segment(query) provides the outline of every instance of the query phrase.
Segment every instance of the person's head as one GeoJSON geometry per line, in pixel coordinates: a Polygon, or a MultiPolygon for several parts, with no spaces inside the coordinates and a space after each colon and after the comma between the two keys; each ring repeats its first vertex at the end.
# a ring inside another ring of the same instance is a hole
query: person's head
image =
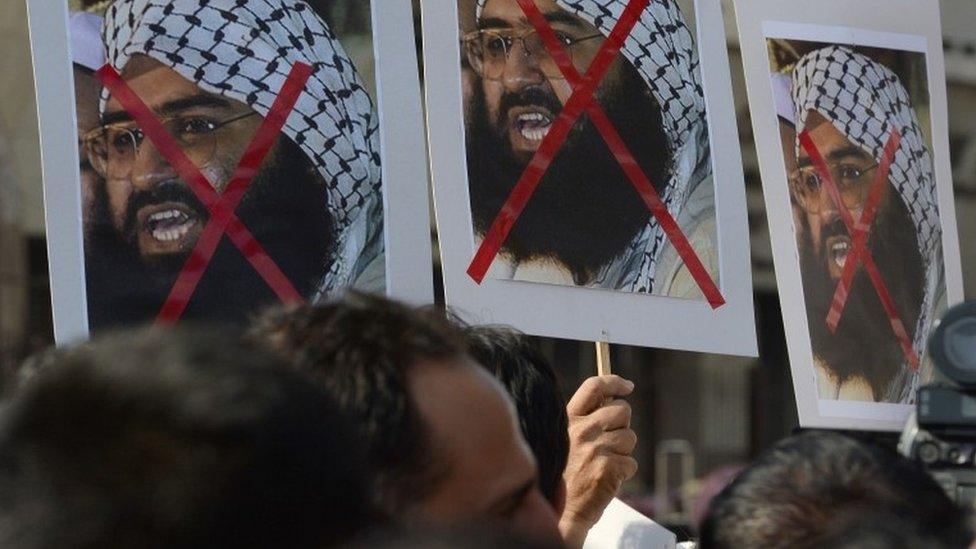
{"type": "Polygon", "coordinates": [[[501,385],[466,354],[464,337],[439,311],[414,309],[384,298],[352,293],[340,302],[269,312],[253,327],[253,334],[279,351],[296,367],[310,375],[357,421],[360,436],[368,445],[368,467],[375,483],[373,491],[377,505],[397,519],[410,525],[496,522],[535,536],[557,537],[555,514],[539,490],[536,466],[530,450],[519,432],[513,405],[501,385]]]}
{"type": "Polygon", "coordinates": [[[539,350],[534,346],[528,337],[510,328],[499,326],[474,326],[466,328],[469,350],[473,358],[490,372],[501,382],[515,402],[522,432],[532,450],[538,465],[541,490],[557,511],[561,511],[565,498],[565,487],[563,477],[569,454],[568,419],[565,400],[555,371],[539,350]]]}
{"type": "Polygon", "coordinates": [[[853,514],[873,510],[909,514],[920,523],[923,535],[930,535],[955,547],[964,547],[971,537],[966,514],[949,499],[939,485],[915,464],[889,450],[834,433],[811,432],[789,438],[777,444],[743,472],[713,500],[701,532],[700,549],[717,549],[747,547],[784,548],[816,544],[832,531],[836,524],[853,514]]]}
{"type": "Polygon", "coordinates": [[[844,216],[857,225],[863,216],[870,191],[881,168],[889,135],[896,129],[903,138],[894,158],[871,229],[867,247],[885,282],[908,334],[920,349],[924,344],[924,333],[930,317],[925,302],[934,299],[927,280],[938,270],[939,230],[931,159],[907,92],[897,76],[888,69],[865,56],[838,46],[807,53],[798,63],[794,72],[793,95],[797,117],[797,131],[806,133],[825,162],[841,200],[836,204],[807,148],[797,144],[796,167],[790,178],[791,196],[800,213],[797,236],[813,351],[839,383],[857,377],[870,384],[876,400],[900,400],[904,391],[893,382],[904,370],[905,356],[870,277],[858,274],[850,291],[847,305],[835,334],[828,330],[827,319],[836,289],[854,244],[844,216]],[[868,113],[866,120],[854,118],[856,112],[868,113]],[[873,348],[869,357],[863,353],[865,344],[873,348]]]}
{"type": "Polygon", "coordinates": [[[831,525],[823,538],[807,544],[801,544],[798,549],[958,549],[966,546],[940,536],[938,532],[926,531],[927,526],[910,512],[869,509],[860,509],[842,518],[831,525]]]}
{"type": "Polygon", "coordinates": [[[383,531],[372,531],[354,541],[350,546],[359,549],[565,549],[565,544],[551,540],[539,540],[525,537],[504,529],[499,529],[490,525],[469,525],[464,527],[443,529],[434,528],[420,529],[408,529],[402,528],[383,531]]]}
{"type": "Polygon", "coordinates": [[[16,393],[0,422],[0,545],[7,547],[168,547],[239,546],[305,547],[338,544],[357,534],[372,520],[359,444],[337,406],[303,376],[289,370],[278,358],[229,329],[195,327],[172,331],[152,330],[121,332],[95,342],[55,354],[39,374],[16,393]]]}
{"type": "MultiPolygon", "coordinates": [[[[558,68],[516,0],[478,0],[477,29],[464,37],[466,57],[480,81],[468,99],[466,129],[469,183],[475,231],[485,233],[572,94],[573,87],[558,68]]],[[[506,242],[504,252],[519,261],[533,258],[557,261],[571,270],[578,283],[588,283],[601,268],[625,251],[652,217],[588,115],[576,123],[506,242]]],[[[696,68],[680,65],[694,56],[691,38],[676,7],[669,2],[653,2],[641,16],[643,26],[673,29],[673,40],[636,58],[620,54],[596,91],[596,98],[649,179],[663,196],[672,191],[675,167],[688,139],[686,122],[675,119],[675,107],[682,102],[690,113],[699,106],[689,97],[696,94],[696,68]],[[664,82],[683,82],[679,91],[668,90],[664,82]],[[681,42],[681,52],[666,52],[681,42]],[[650,75],[659,69],[668,76],[650,75]]],[[[570,53],[576,71],[585,73],[608,35],[615,17],[604,17],[603,1],[580,3],[557,0],[539,0],[537,6],[570,53]]],[[[704,120],[703,105],[697,124],[704,120]]]]}
{"type": "MultiPolygon", "coordinates": [[[[348,56],[328,26],[301,0],[257,0],[242,11],[235,0],[179,0],[163,4],[140,0],[118,0],[109,8],[105,32],[109,61],[168,132],[210,185],[188,182],[185,170],[178,170],[117,97],[105,92],[101,127],[88,135],[88,155],[106,180],[108,219],[123,245],[133,250],[147,271],[163,279],[160,285],[167,289],[197,243],[210,215],[205,205],[209,186],[220,195],[236,177],[253,177],[236,214],[303,296],[348,285],[367,254],[379,253],[376,235],[382,230],[378,138],[372,104],[348,56]],[[270,112],[295,63],[310,65],[314,70],[265,162],[256,170],[237,173],[236,168],[270,112]],[[362,234],[350,239],[345,230],[355,224],[362,234]]],[[[274,299],[272,293],[235,250],[225,243],[226,253],[217,253],[213,267],[216,273],[203,281],[201,300],[247,294],[274,299]],[[229,291],[226,285],[246,283],[251,286],[229,291]]]]}

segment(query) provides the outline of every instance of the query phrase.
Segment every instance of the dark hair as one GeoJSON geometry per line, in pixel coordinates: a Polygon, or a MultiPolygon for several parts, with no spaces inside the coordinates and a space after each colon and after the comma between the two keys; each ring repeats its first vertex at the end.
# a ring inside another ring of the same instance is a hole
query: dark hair
{"type": "Polygon", "coordinates": [[[566,467],[569,453],[568,420],[565,402],[557,375],[549,363],[527,336],[511,328],[502,326],[478,326],[466,328],[470,354],[497,378],[505,387],[516,403],[522,433],[529,444],[538,464],[541,490],[550,501],[554,502],[566,467]]]}
{"type": "Polygon", "coordinates": [[[543,540],[527,539],[498,525],[484,525],[470,524],[457,528],[429,527],[422,529],[408,529],[373,530],[351,543],[348,547],[359,549],[565,549],[564,544],[557,545],[543,540]]]}
{"type": "Polygon", "coordinates": [[[834,549],[957,549],[964,546],[951,543],[943,537],[925,531],[925,526],[914,514],[903,511],[880,511],[873,509],[860,508],[851,511],[830,527],[824,537],[799,549],[827,548],[834,549]]]}
{"type": "Polygon", "coordinates": [[[410,393],[409,378],[411,368],[421,361],[432,361],[451,368],[465,353],[464,337],[441,313],[431,309],[421,310],[378,296],[350,293],[343,300],[324,305],[272,310],[256,321],[251,334],[268,343],[299,369],[314,379],[355,419],[359,437],[367,446],[368,467],[375,485],[373,491],[376,504],[389,513],[397,514],[410,503],[421,500],[434,489],[443,472],[440,464],[434,462],[428,430],[410,393]]]}
{"type": "Polygon", "coordinates": [[[936,482],[915,464],[889,450],[836,433],[810,432],[781,441],[761,457],[715,498],[703,523],[699,548],[704,549],[750,547],[783,548],[819,544],[831,526],[845,517],[865,509],[881,509],[914,517],[919,521],[922,535],[945,541],[951,546],[966,546],[971,537],[964,512],[951,501],[936,482]]]}
{"type": "Polygon", "coordinates": [[[13,398],[0,426],[0,547],[153,547],[246,546],[302,547],[338,544],[357,534],[372,517],[365,495],[366,483],[354,438],[336,406],[311,383],[229,329],[197,327],[172,331],[146,330],[119,333],[63,353],[13,398]]]}

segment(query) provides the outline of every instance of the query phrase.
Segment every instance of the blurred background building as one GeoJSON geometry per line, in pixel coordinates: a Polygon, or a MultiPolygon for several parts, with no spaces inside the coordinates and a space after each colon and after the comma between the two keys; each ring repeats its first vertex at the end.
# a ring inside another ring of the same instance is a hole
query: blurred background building
{"type": "MultiPolygon", "coordinates": [[[[798,426],[759,176],[731,2],[724,0],[737,113],[748,189],[760,360],[622,347],[613,347],[614,371],[635,381],[638,389],[632,400],[635,410],[635,427],[640,436],[641,473],[627,489],[634,504],[677,528],[693,528],[696,493],[720,487],[727,473],[798,426]]],[[[52,328],[49,297],[40,157],[25,5],[23,0],[0,2],[0,131],[0,360],[5,368],[51,341],[52,328]]],[[[950,125],[957,215],[962,242],[964,276],[970,297],[976,296],[976,250],[970,239],[976,237],[976,25],[976,3],[971,0],[942,0],[949,92],[950,125]]],[[[564,376],[567,395],[596,370],[593,344],[539,339],[564,376]]],[[[366,31],[369,27],[368,1],[312,0],[341,25],[366,31]]],[[[368,40],[347,45],[352,56],[366,64],[370,56],[368,40]]],[[[642,319],[652,330],[655,318],[642,319]]]]}

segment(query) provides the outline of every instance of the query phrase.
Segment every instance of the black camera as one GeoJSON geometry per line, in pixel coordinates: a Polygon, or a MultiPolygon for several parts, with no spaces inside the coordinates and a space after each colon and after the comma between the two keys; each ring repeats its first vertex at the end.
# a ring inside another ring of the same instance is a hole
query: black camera
{"type": "Polygon", "coordinates": [[[921,387],[918,391],[915,410],[902,435],[898,448],[902,454],[921,463],[956,502],[969,508],[976,508],[976,302],[969,302],[950,309],[939,322],[929,340],[928,351],[939,374],[948,380],[921,387]]]}

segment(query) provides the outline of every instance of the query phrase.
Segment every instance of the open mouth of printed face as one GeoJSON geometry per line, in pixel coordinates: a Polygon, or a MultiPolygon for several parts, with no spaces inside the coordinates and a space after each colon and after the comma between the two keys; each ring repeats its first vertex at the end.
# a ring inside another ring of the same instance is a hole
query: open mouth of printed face
{"type": "Polygon", "coordinates": [[[840,280],[845,266],[852,249],[852,242],[849,236],[845,235],[839,235],[826,238],[827,269],[831,277],[834,281],[840,280]]]}
{"type": "Polygon", "coordinates": [[[555,115],[548,109],[536,106],[514,107],[509,113],[510,140],[514,151],[518,153],[535,153],[551,129],[555,120],[555,115]]]}
{"type": "Polygon", "coordinates": [[[191,250],[202,230],[202,219],[195,209],[189,205],[181,202],[169,201],[145,206],[137,212],[138,228],[138,243],[141,256],[148,258],[186,253],[191,250]]]}

